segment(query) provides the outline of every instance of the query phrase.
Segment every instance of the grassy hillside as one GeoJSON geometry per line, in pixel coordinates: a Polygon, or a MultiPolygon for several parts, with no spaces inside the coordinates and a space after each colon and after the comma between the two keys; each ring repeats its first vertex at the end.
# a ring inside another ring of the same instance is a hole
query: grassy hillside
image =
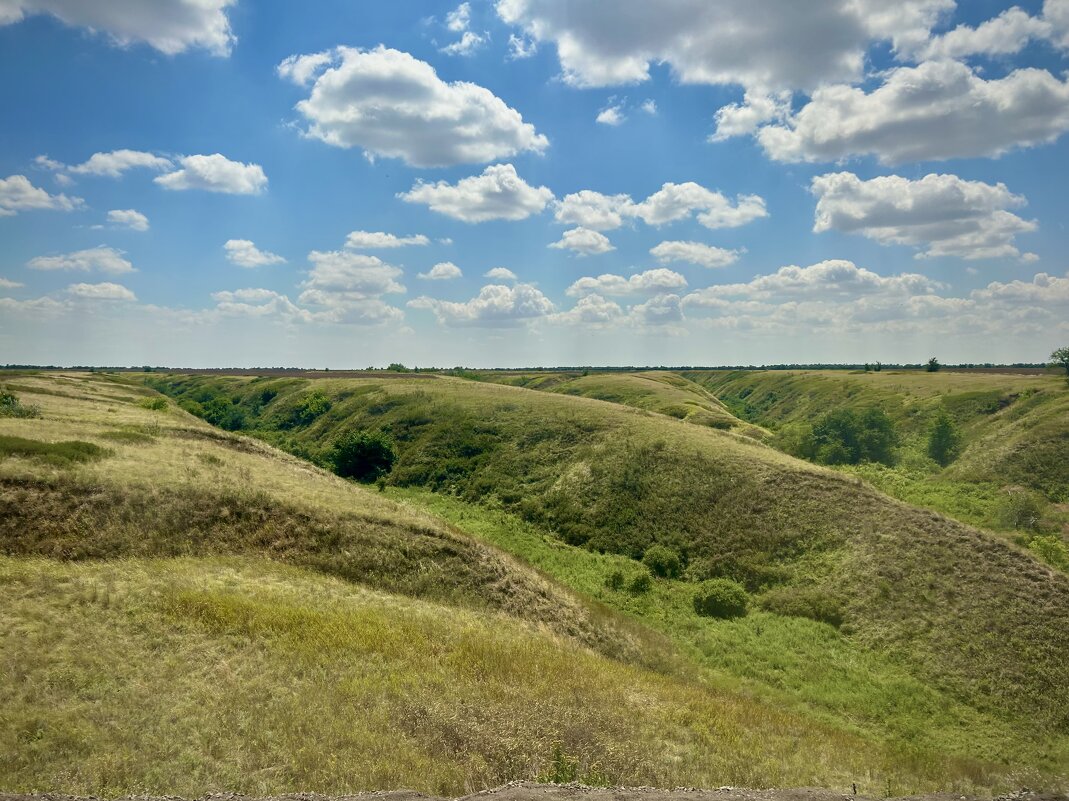
{"type": "Polygon", "coordinates": [[[400,453],[389,484],[433,490],[515,515],[561,542],[618,555],[620,570],[630,575],[645,569],[636,561],[655,543],[675,550],[686,564],[683,580],[657,581],[649,597],[667,596],[646,617],[663,619],[661,629],[718,674],[785,695],[870,736],[882,726],[900,746],[915,740],[957,751],[1043,764],[1065,771],[1069,715],[1069,581],[1020,548],[958,522],[899,503],[848,476],[792,459],[749,438],[595,400],[459,380],[281,382],[270,379],[169,377],[154,382],[185,402],[211,404],[221,399],[242,410],[244,423],[258,435],[312,459],[323,458],[332,440],[348,429],[390,432],[400,453]],[[770,611],[730,624],[714,624],[685,611],[696,581],[718,575],[737,579],[753,593],[755,605],[770,611]],[[885,692],[867,653],[901,674],[900,691],[885,692]],[[295,418],[313,392],[325,399],[314,419],[295,418]],[[791,630],[799,616],[832,620],[839,628],[807,620],[791,630]],[[932,739],[925,736],[928,718],[939,721],[932,739]],[[729,659],[726,649],[738,649],[746,658],[729,659]]]}
{"type": "Polygon", "coordinates": [[[695,371],[684,375],[717,396],[744,419],[786,433],[792,425],[812,423],[832,410],[880,408],[894,420],[901,436],[898,463],[891,469],[873,465],[853,470],[886,491],[911,502],[921,504],[975,524],[999,530],[1069,535],[1069,438],[1069,391],[1063,379],[1054,376],[941,372],[747,371],[729,372],[695,371]],[[944,469],[927,457],[926,444],[933,421],[943,413],[951,419],[962,437],[962,453],[944,469]]]}
{"type": "MultiPolygon", "coordinates": [[[[260,794],[300,791],[338,794],[396,786],[453,795],[517,778],[641,785],[849,785],[853,780],[873,792],[942,789],[992,791],[1028,781],[1055,785],[1049,757],[1015,740],[1001,758],[972,758],[918,745],[907,753],[858,727],[728,682],[654,630],[595,601],[395,496],[351,484],[251,439],[213,429],[150,391],[104,375],[4,375],[40,417],[0,418],[0,709],[0,786],[11,791],[39,789],[103,796],[142,793],[199,795],[214,789],[260,794]]],[[[257,415],[283,414],[307,384],[285,382],[257,415]]],[[[370,395],[342,381],[334,397],[370,395]]],[[[445,391],[484,388],[459,382],[432,382],[445,391]]],[[[416,391],[411,383],[398,381],[399,398],[416,391]]],[[[1007,734],[979,731],[987,743],[1007,734]]]]}
{"type": "Polygon", "coordinates": [[[577,373],[514,373],[484,372],[469,374],[477,380],[608,401],[654,412],[708,427],[745,433],[758,437],[763,434],[760,428],[746,423],[731,413],[723,403],[698,384],[671,373],[655,371],[632,373],[614,372],[589,374],[577,373]]]}

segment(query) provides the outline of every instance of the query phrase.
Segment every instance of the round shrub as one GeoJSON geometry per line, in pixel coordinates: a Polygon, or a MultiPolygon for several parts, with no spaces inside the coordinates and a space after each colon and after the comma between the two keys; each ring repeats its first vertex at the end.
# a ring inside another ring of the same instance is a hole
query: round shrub
{"type": "Polygon", "coordinates": [[[343,477],[352,478],[364,482],[371,482],[390,471],[396,458],[396,452],[390,438],[383,432],[351,431],[335,440],[330,455],[330,459],[334,472],[343,477]]]}
{"type": "Polygon", "coordinates": [[[646,549],[642,559],[643,564],[655,575],[664,578],[678,578],[682,573],[682,560],[677,552],[667,547],[655,544],[646,549]]]}
{"type": "Polygon", "coordinates": [[[749,603],[749,595],[743,586],[736,582],[729,579],[711,579],[700,584],[693,601],[695,610],[700,616],[723,618],[732,618],[744,616],[747,611],[749,603]]]}
{"type": "Polygon", "coordinates": [[[652,587],[652,580],[648,571],[644,571],[635,575],[628,584],[627,588],[629,593],[633,595],[640,595],[649,592],[652,587]]]}

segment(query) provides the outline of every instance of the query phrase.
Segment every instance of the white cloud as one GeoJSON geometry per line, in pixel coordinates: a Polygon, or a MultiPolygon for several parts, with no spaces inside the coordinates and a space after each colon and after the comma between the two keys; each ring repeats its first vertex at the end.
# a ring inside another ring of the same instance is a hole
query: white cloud
{"type": "Polygon", "coordinates": [[[63,194],[51,195],[45,190],[34,186],[25,175],[12,175],[5,179],[0,179],[0,217],[14,215],[21,211],[34,210],[53,210],[70,211],[83,207],[84,201],[80,198],[67,196],[63,194]]]}
{"type": "Polygon", "coordinates": [[[580,298],[571,310],[554,315],[554,321],[566,324],[598,327],[610,325],[618,321],[624,316],[621,307],[615,302],[596,294],[591,294],[580,298]]]}
{"type": "Polygon", "coordinates": [[[1051,37],[1052,25],[1044,20],[1032,16],[1015,6],[973,28],[967,25],[960,25],[948,32],[931,40],[919,55],[924,59],[959,59],[973,54],[994,55],[1007,55],[1019,52],[1032,40],[1045,39],[1051,37]]]}
{"type": "Polygon", "coordinates": [[[107,218],[108,222],[113,225],[137,231],[146,231],[150,228],[148,218],[143,214],[133,209],[121,210],[116,209],[108,211],[107,218]]]}
{"type": "Polygon", "coordinates": [[[637,0],[497,0],[498,15],[536,41],[555,43],[565,81],[575,86],[605,86],[637,83],[648,79],[650,63],[667,63],[684,83],[739,84],[751,88],[808,90],[830,81],[855,81],[863,75],[865,53],[873,41],[888,40],[902,50],[926,40],[940,13],[954,8],[954,0],[904,0],[891,4],[877,0],[830,0],[818,3],[801,3],[790,0],[679,0],[668,4],[637,0]]]}
{"type": "Polygon", "coordinates": [[[123,252],[107,246],[100,246],[93,248],[56,256],[38,257],[31,259],[26,265],[32,269],[48,271],[55,270],[74,270],[87,272],[96,271],[111,274],[123,274],[135,271],[132,263],[123,257],[123,252]]]}
{"type": "Polygon", "coordinates": [[[131,290],[119,284],[107,282],[93,284],[87,283],[78,283],[69,285],[66,291],[70,294],[80,298],[92,300],[109,300],[136,301],[136,296],[131,290]]]}
{"type": "Polygon", "coordinates": [[[384,324],[401,320],[404,313],[381,300],[382,295],[404,293],[406,288],[396,280],[403,274],[400,269],[373,256],[345,251],[312,251],[307,258],[314,265],[306,281],[301,284],[303,290],[298,300],[300,304],[322,308],[320,318],[333,322],[366,325],[384,324]]]}
{"type": "Polygon", "coordinates": [[[683,318],[683,312],[680,295],[672,294],[660,294],[643,303],[631,307],[630,314],[632,322],[642,326],[663,326],[681,322],[683,318]]]}
{"type": "Polygon", "coordinates": [[[6,278],[0,277],[0,289],[9,289],[18,288],[24,286],[22,283],[11,280],[6,278]]]}
{"type": "Polygon", "coordinates": [[[1043,8],[1043,18],[1052,25],[1051,35],[1054,43],[1064,49],[1069,49],[1069,0],[1045,0],[1043,8]]]}
{"type": "Polygon", "coordinates": [[[361,231],[352,231],[348,236],[344,246],[354,249],[389,249],[408,246],[424,246],[429,245],[429,239],[423,234],[399,237],[391,233],[361,231]]]}
{"type": "Polygon", "coordinates": [[[1069,274],[1063,277],[1053,276],[1046,273],[1039,273],[1029,282],[1018,280],[1005,283],[992,281],[987,287],[973,291],[970,296],[975,301],[1003,306],[1020,307],[1026,309],[1041,306],[1053,306],[1069,309],[1069,274]]]}
{"type": "Polygon", "coordinates": [[[227,260],[240,267],[249,268],[285,263],[286,259],[276,254],[258,249],[252,241],[243,239],[230,239],[223,244],[227,260]]]}
{"type": "Polygon", "coordinates": [[[541,212],[553,198],[553,193],[546,187],[532,187],[519,177],[511,163],[488,166],[481,175],[464,178],[454,185],[442,181],[432,184],[417,182],[409,192],[397,195],[405,202],[426,204],[434,211],[465,222],[474,223],[492,220],[520,220],[541,212]]]}
{"type": "Polygon", "coordinates": [[[568,296],[577,297],[593,294],[616,296],[665,293],[685,288],[687,284],[685,277],[680,274],[665,268],[656,268],[627,277],[607,273],[596,277],[582,277],[565,290],[568,296]]]}
{"type": "Polygon", "coordinates": [[[715,114],[716,130],[709,140],[715,142],[722,141],[732,137],[752,134],[763,124],[788,119],[791,109],[791,93],[787,91],[774,94],[764,94],[747,91],[741,104],[732,104],[721,107],[715,114]]]}
{"type": "Polygon", "coordinates": [[[489,40],[486,36],[472,31],[465,31],[459,40],[441,48],[440,51],[448,55],[468,56],[473,54],[489,40]]]}
{"type": "Polygon", "coordinates": [[[626,119],[621,103],[620,104],[610,105],[602,109],[598,114],[596,118],[597,123],[613,126],[617,126],[623,123],[626,119]]]}
{"type": "Polygon", "coordinates": [[[647,99],[642,104],[640,108],[645,113],[649,115],[654,116],[658,113],[658,109],[656,103],[653,99],[647,99]]]}
{"type": "Polygon", "coordinates": [[[302,85],[315,78],[309,96],[295,106],[309,123],[307,134],[337,147],[361,147],[368,156],[398,158],[413,166],[429,167],[486,162],[528,151],[542,152],[550,142],[519,114],[486,88],[467,82],[443,82],[432,66],[406,53],[380,46],[373,50],[339,47],[328,53],[291,57],[278,66],[279,75],[302,85]]]}
{"type": "Polygon", "coordinates": [[[663,241],[649,251],[661,264],[667,264],[673,262],[682,262],[710,268],[724,267],[737,262],[739,255],[739,251],[726,249],[691,241],[663,241]]]}
{"type": "Polygon", "coordinates": [[[443,262],[434,265],[428,273],[419,273],[417,277],[427,280],[451,280],[463,277],[461,269],[451,262],[443,262]]]}
{"type": "Polygon", "coordinates": [[[261,166],[257,164],[247,164],[231,160],[217,153],[210,155],[195,155],[182,157],[179,161],[181,168],[157,177],[153,180],[167,190],[201,190],[220,193],[235,194],[259,194],[266,188],[268,180],[261,166]]]}
{"type": "Polygon", "coordinates": [[[764,200],[757,195],[739,195],[734,206],[723,194],[705,188],[693,182],[678,184],[669,182],[644,201],[628,209],[628,213],[640,218],[649,225],[658,226],[690,217],[693,212],[699,211],[698,222],[710,229],[739,227],[757,219],[768,216],[764,200]]]}
{"type": "Polygon", "coordinates": [[[463,2],[454,10],[448,13],[446,17],[446,26],[450,31],[458,33],[468,30],[470,23],[470,18],[471,10],[469,2],[463,2]]]}
{"type": "Polygon", "coordinates": [[[151,3],[138,0],[2,0],[0,4],[0,25],[18,22],[25,16],[48,13],[68,25],[106,33],[118,46],[126,46],[143,42],[168,55],[174,55],[191,48],[200,48],[221,56],[228,55],[234,40],[225,10],[237,0],[155,0],[151,3]]]}
{"type": "MultiPolygon", "coordinates": [[[[80,175],[104,176],[118,179],[127,170],[140,168],[157,170],[172,169],[172,161],[149,152],[121,149],[113,151],[95,153],[83,163],[66,168],[69,172],[80,175]]],[[[64,169],[63,165],[48,159],[50,169],[64,169]]]]}
{"type": "Polygon", "coordinates": [[[565,224],[577,225],[588,229],[605,231],[622,227],[625,216],[630,216],[630,210],[634,205],[632,199],[627,194],[607,195],[591,190],[583,190],[567,195],[556,204],[555,221],[565,224]]]}
{"type": "Polygon", "coordinates": [[[217,303],[215,311],[225,317],[276,318],[288,323],[295,322],[311,322],[315,321],[330,322],[335,321],[327,314],[311,312],[296,305],[286,295],[263,288],[243,288],[239,290],[214,292],[211,296],[217,303]]]}
{"type": "Polygon", "coordinates": [[[556,310],[553,303],[538,289],[532,285],[521,283],[513,286],[492,284],[483,287],[477,296],[466,302],[443,301],[425,296],[409,301],[408,306],[412,308],[431,310],[442,325],[493,327],[507,327],[549,316],[556,310]]]}
{"type": "Polygon", "coordinates": [[[835,161],[854,156],[875,155],[883,164],[998,155],[1015,148],[1031,146],[1055,140],[1069,128],[1069,81],[1061,81],[1042,69],[1017,69],[1001,79],[985,80],[960,62],[935,61],[892,70],[882,85],[871,92],[844,85],[826,86],[815,91],[807,104],[786,123],[766,126],[757,131],[757,139],[771,158],[781,161],[835,161]]]}
{"type": "Polygon", "coordinates": [[[716,307],[722,305],[725,298],[741,298],[765,301],[781,301],[807,298],[827,300],[853,300],[870,295],[899,298],[906,296],[933,294],[944,286],[922,275],[906,273],[888,277],[881,276],[846,260],[828,260],[805,267],[792,265],[783,267],[771,275],[759,275],[745,283],[714,285],[691,293],[685,297],[685,305],[716,307]]]}
{"type": "Polygon", "coordinates": [[[606,236],[596,231],[581,227],[577,227],[564,232],[560,241],[551,244],[547,247],[558,249],[568,249],[582,256],[596,255],[616,250],[606,236]]]}
{"type": "Polygon", "coordinates": [[[484,275],[484,277],[499,281],[517,281],[518,279],[517,275],[512,271],[503,267],[495,267],[487,271],[484,275]]]}
{"type": "Polygon", "coordinates": [[[865,182],[849,171],[818,176],[812,180],[811,190],[817,198],[814,231],[819,233],[834,230],[861,235],[885,245],[898,244],[919,247],[918,258],[953,256],[965,259],[1016,258],[1023,256],[1013,243],[1017,234],[1035,231],[1036,222],[1024,220],[1006,209],[1025,205],[1025,198],[1012,194],[1004,184],[991,185],[978,181],[967,181],[953,175],[930,174],[916,181],[897,176],[878,177],[865,182]]]}
{"type": "Polygon", "coordinates": [[[509,59],[514,60],[520,60],[532,57],[537,51],[537,44],[534,40],[524,36],[518,36],[514,34],[510,34],[509,41],[509,59]]]}

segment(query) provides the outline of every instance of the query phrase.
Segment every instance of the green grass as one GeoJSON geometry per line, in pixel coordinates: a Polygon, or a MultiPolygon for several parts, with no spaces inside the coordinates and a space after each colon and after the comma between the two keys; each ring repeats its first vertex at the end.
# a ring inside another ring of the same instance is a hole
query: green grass
{"type": "Polygon", "coordinates": [[[0,435],[0,459],[15,457],[33,459],[54,465],[62,466],[99,459],[109,455],[108,450],[93,443],[77,440],[57,442],[47,442],[15,436],[0,435]]]}

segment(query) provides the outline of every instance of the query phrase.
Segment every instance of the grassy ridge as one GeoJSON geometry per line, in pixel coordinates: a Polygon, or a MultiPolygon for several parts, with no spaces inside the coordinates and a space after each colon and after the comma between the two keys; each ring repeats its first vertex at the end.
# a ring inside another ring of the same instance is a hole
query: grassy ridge
{"type": "MultiPolygon", "coordinates": [[[[921,683],[977,712],[1025,728],[1021,738],[1061,743],[1069,729],[1069,632],[1058,622],[1069,618],[1069,581],[1010,544],[949,519],[895,502],[857,480],[786,457],[748,438],[593,400],[448,379],[430,382],[323,380],[310,384],[271,385],[270,380],[171,377],[158,385],[179,397],[219,396],[248,410],[259,435],[314,459],[323,454],[334,436],[352,428],[390,431],[400,451],[390,482],[452,493],[464,500],[499,506],[570,543],[635,559],[653,542],[677,549],[686,561],[688,579],[727,575],[744,582],[762,603],[773,594],[814,593],[843,609],[849,641],[892,660],[921,683]],[[302,427],[277,427],[310,392],[323,393],[330,408],[302,427]],[[278,393],[252,414],[266,390],[278,393]]],[[[864,717],[866,700],[843,693],[838,715],[864,717]]],[[[754,649],[759,675],[782,658],[754,649]]],[[[805,664],[783,666],[791,682],[807,682],[805,664]]],[[[1060,744],[1047,757],[1065,759],[1060,744]]]]}

